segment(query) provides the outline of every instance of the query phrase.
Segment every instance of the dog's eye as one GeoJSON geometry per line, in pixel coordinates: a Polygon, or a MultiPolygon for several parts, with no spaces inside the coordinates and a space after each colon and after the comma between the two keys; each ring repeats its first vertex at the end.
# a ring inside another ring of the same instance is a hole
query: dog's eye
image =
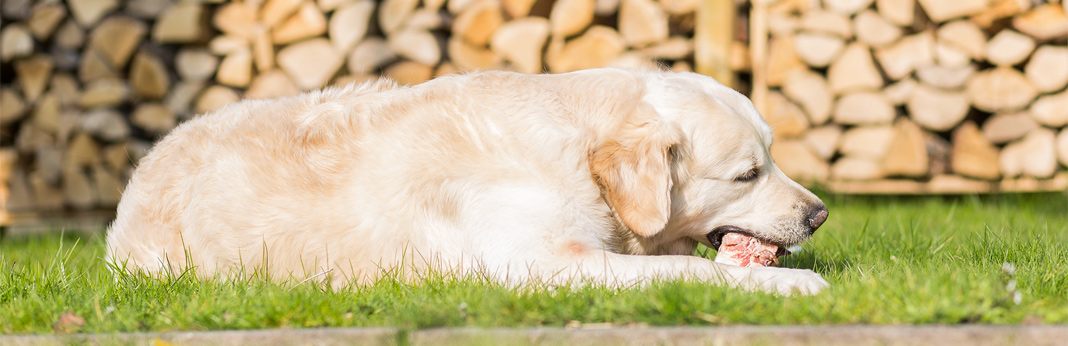
{"type": "Polygon", "coordinates": [[[734,179],[734,181],[739,182],[747,182],[753,180],[759,176],[760,168],[755,166],[754,168],[739,176],[734,179]]]}

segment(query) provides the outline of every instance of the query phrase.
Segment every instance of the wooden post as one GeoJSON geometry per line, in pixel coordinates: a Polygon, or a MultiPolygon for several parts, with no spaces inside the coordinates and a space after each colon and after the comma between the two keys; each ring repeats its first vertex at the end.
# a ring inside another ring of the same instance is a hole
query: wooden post
{"type": "Polygon", "coordinates": [[[749,39],[750,58],[752,85],[750,97],[755,107],[760,114],[766,114],[767,108],[767,104],[768,86],[766,73],[767,69],[767,65],[766,61],[768,40],[767,5],[767,0],[752,1],[750,16],[749,39]]]}
{"type": "Polygon", "coordinates": [[[695,66],[698,73],[711,76],[727,86],[734,87],[734,80],[733,73],[729,67],[729,54],[734,29],[735,6],[733,0],[702,0],[697,13],[697,22],[695,30],[695,66]]]}

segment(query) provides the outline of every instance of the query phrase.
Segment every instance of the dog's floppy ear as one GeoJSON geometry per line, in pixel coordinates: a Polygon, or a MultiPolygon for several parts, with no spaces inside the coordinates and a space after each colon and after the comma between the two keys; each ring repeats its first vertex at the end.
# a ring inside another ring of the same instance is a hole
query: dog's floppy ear
{"type": "Polygon", "coordinates": [[[670,215],[670,190],[672,185],[669,150],[676,142],[676,137],[667,124],[663,122],[652,106],[644,102],[639,102],[619,127],[592,149],[589,165],[594,180],[598,183],[607,202],[615,211],[626,226],[641,236],[648,237],[656,234],[664,228],[670,215]]]}

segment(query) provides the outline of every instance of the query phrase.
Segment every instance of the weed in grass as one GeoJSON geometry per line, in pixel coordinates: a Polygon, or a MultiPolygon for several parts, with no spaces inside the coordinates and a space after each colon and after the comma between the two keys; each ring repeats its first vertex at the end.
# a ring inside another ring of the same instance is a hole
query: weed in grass
{"type": "MultiPolygon", "coordinates": [[[[686,281],[659,282],[643,287],[612,289],[592,285],[572,287],[508,287],[477,277],[460,278],[432,273],[422,282],[408,283],[390,275],[368,284],[334,291],[317,279],[271,282],[261,273],[243,273],[227,279],[198,277],[193,271],[155,275],[114,274],[104,262],[103,237],[49,236],[12,238],[0,240],[0,333],[50,333],[59,317],[67,310],[85,320],[80,332],[200,330],[345,326],[395,326],[412,329],[445,326],[561,326],[578,323],[673,325],[743,324],[895,324],[1020,323],[1024,321],[1068,324],[1068,265],[1064,250],[1068,244],[1068,199],[1063,193],[977,197],[826,197],[832,216],[801,252],[784,258],[781,266],[812,269],[825,275],[832,287],[814,297],[781,297],[686,281]]],[[[712,259],[716,252],[702,247],[696,254],[712,259]]]]}

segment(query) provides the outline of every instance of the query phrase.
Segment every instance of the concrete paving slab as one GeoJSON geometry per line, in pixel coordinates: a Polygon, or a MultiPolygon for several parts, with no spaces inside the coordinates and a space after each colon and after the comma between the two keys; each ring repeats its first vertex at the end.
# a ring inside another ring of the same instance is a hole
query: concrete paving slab
{"type": "Polygon", "coordinates": [[[1008,345],[1031,346],[1068,346],[1068,325],[1038,326],[999,326],[967,325],[963,326],[736,326],[714,327],[622,327],[592,328],[451,328],[431,329],[408,332],[392,328],[279,329],[271,330],[188,332],[11,336],[0,336],[0,345],[20,346],[55,345],[150,345],[154,346],[189,345],[231,346],[236,345],[430,345],[438,346],[467,345],[763,345],[786,346],[897,346],[928,345],[995,346],[1008,345]]]}

